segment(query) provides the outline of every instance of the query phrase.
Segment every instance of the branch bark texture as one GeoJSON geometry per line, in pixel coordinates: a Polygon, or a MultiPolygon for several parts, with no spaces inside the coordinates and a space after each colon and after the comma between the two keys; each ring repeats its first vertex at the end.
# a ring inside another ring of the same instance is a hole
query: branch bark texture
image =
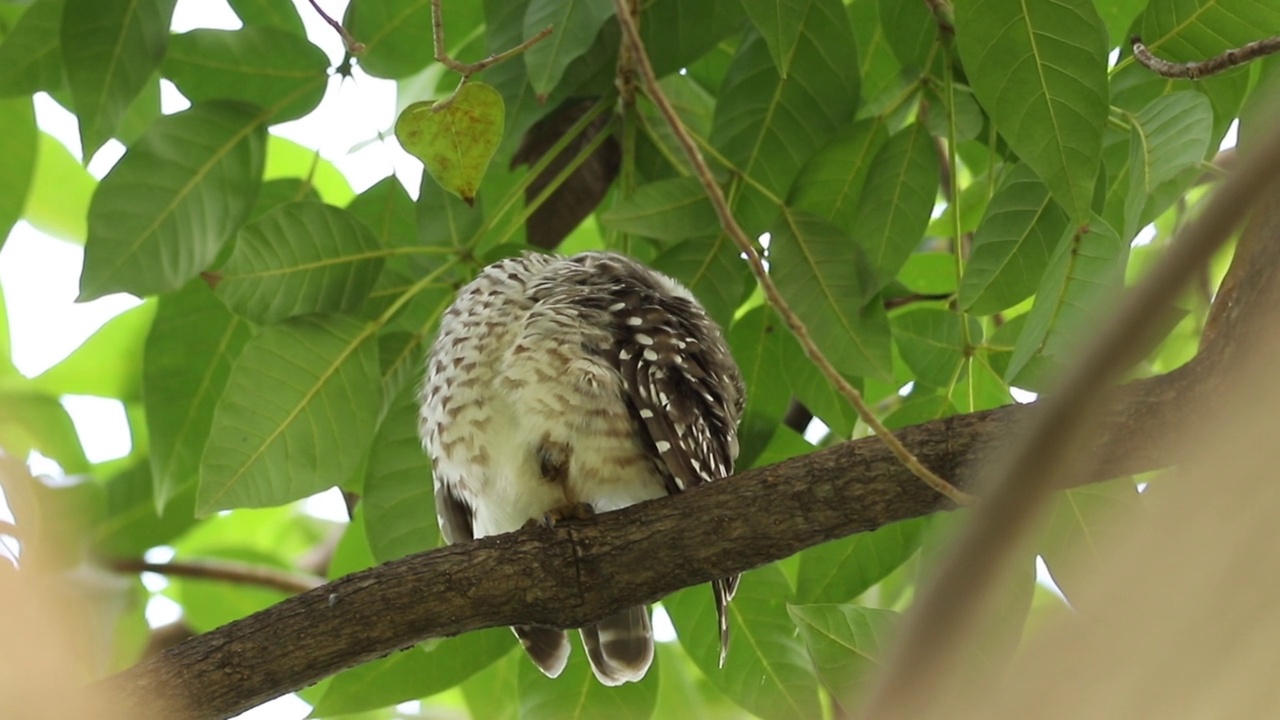
{"type": "MultiPolygon", "coordinates": [[[[521,622],[573,628],[639,602],[658,600],[672,591],[778,560],[819,543],[952,507],[950,502],[917,480],[877,438],[866,438],[722,480],[685,493],[550,529],[531,529],[423,553],[345,577],[176,646],[103,683],[129,717],[147,718],[162,699],[169,718],[225,718],[347,668],[428,639],[521,622]]],[[[1087,480],[1097,480],[1168,465],[1176,453],[1146,428],[1161,427],[1195,401],[1202,385],[1194,362],[1171,374],[1119,387],[1087,480]]],[[[897,436],[921,460],[964,487],[973,487],[975,467],[1039,409],[1031,404],[948,418],[901,430],[897,436]]]]}

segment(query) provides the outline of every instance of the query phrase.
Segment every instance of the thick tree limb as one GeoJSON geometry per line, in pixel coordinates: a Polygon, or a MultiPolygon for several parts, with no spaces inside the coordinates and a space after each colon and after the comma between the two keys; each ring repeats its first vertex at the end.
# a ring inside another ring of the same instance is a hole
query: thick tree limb
{"type": "MultiPolygon", "coordinates": [[[[914,478],[878,439],[867,438],[755,470],[675,496],[555,528],[528,530],[428,552],[350,575],[174,647],[104,682],[133,717],[145,718],[161,697],[189,710],[166,718],[224,718],[353,666],[427,639],[520,622],[574,627],[641,601],[654,601],[678,589],[775,561],[816,544],[950,507],[950,503],[914,478]]],[[[1195,403],[1203,381],[1194,362],[1174,373],[1120,387],[1090,481],[1160,467],[1171,461],[1173,450],[1147,431],[1195,403]]],[[[971,469],[1038,409],[1033,406],[1011,406],[991,411],[952,417],[902,430],[898,437],[923,461],[965,487],[974,481],[971,469]]]]}

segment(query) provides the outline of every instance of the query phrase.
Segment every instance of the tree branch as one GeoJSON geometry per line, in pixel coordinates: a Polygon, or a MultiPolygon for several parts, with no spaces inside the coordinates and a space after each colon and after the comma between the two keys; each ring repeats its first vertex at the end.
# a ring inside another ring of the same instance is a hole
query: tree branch
{"type": "MultiPolygon", "coordinates": [[[[159,697],[187,711],[164,716],[178,720],[228,717],[334,673],[429,638],[518,623],[574,627],[640,602],[654,601],[675,590],[778,560],[819,543],[953,506],[914,477],[880,441],[865,438],[587,521],[497,536],[415,555],[343,578],[181,644],[104,682],[133,717],[146,718],[159,697]]],[[[1107,418],[1091,481],[1161,467],[1172,461],[1175,452],[1150,429],[1163,427],[1162,419],[1186,417],[1203,384],[1194,362],[1170,374],[1116,389],[1121,400],[1107,418]]],[[[943,419],[899,431],[900,440],[922,459],[965,487],[974,481],[972,469],[1035,411],[1030,405],[1010,407],[943,419]]]]}
{"type": "Polygon", "coordinates": [[[150,572],[168,576],[205,579],[258,586],[294,594],[309,591],[323,584],[323,579],[315,576],[244,563],[219,560],[193,560],[163,563],[153,563],[140,559],[115,559],[107,562],[107,567],[118,573],[133,573],[150,572]]]}

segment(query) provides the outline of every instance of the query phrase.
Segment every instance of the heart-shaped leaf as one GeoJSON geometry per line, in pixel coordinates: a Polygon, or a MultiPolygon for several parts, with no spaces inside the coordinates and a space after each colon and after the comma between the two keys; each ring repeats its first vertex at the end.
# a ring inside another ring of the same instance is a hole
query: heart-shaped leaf
{"type": "Polygon", "coordinates": [[[460,88],[452,100],[436,108],[437,101],[423,101],[411,104],[400,114],[395,127],[396,137],[407,151],[420,159],[433,178],[445,189],[456,194],[469,204],[473,202],[478,186],[503,134],[504,106],[501,95],[491,86],[481,83],[468,82],[460,88]]]}

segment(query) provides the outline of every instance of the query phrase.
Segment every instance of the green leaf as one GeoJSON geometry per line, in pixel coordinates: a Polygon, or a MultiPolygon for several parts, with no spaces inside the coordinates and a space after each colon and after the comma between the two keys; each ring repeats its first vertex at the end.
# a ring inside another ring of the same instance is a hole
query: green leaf
{"type": "Polygon", "coordinates": [[[879,3],[868,0],[860,0],[846,5],[848,15],[856,37],[859,54],[858,66],[861,72],[861,91],[867,105],[882,103],[879,99],[893,92],[901,82],[901,66],[889,45],[879,17],[879,3]]]}
{"type": "Polygon", "coordinates": [[[734,243],[722,233],[715,236],[691,239],[678,243],[654,258],[650,266],[678,280],[691,290],[704,306],[711,317],[724,328],[729,324],[742,299],[749,271],[734,243]]]}
{"type": "Polygon", "coordinates": [[[52,91],[61,87],[64,80],[60,41],[60,33],[62,22],[63,0],[37,0],[26,10],[0,46],[0,97],[31,95],[41,90],[52,91]]]}
{"type": "Polygon", "coordinates": [[[375,559],[380,563],[397,559],[413,553],[436,548],[442,543],[435,512],[431,464],[423,450],[418,432],[419,406],[417,387],[410,385],[401,390],[383,419],[374,438],[368,461],[362,503],[366,516],[365,526],[369,544],[375,559]]]}
{"type": "Polygon", "coordinates": [[[608,229],[666,241],[676,241],[716,235],[720,228],[719,220],[699,181],[691,176],[661,180],[640,186],[629,196],[620,200],[610,209],[600,214],[600,221],[608,229]]]}
{"type": "Polygon", "coordinates": [[[926,3],[900,2],[896,0],[877,0],[880,22],[886,43],[902,66],[919,72],[928,70],[925,65],[937,40],[938,22],[926,3]]]}
{"type": "Polygon", "coordinates": [[[1069,599],[1086,584],[1089,574],[1095,571],[1098,563],[1110,555],[1109,532],[1121,521],[1140,508],[1140,497],[1132,480],[1126,477],[1111,481],[1060,491],[1054,498],[1039,550],[1056,584],[1069,599]]]}
{"type": "Polygon", "coordinates": [[[767,44],[779,76],[784,79],[788,76],[803,29],[802,23],[813,0],[742,0],[742,5],[755,28],[764,39],[767,44]]]}
{"type": "MultiPolygon", "coordinates": [[[[904,362],[923,384],[946,389],[955,381],[966,357],[962,317],[954,312],[937,308],[922,308],[896,314],[890,321],[896,342],[904,362]]],[[[975,322],[971,328],[970,340],[976,345],[980,339],[978,333],[980,326],[975,322]]]]}
{"type": "Polygon", "coordinates": [[[922,124],[916,123],[889,138],[876,154],[869,169],[853,226],[856,230],[852,235],[863,250],[877,281],[875,285],[863,287],[863,294],[860,299],[864,302],[892,280],[923,239],[937,194],[940,174],[938,155],[931,137],[922,124]]]}
{"type": "Polygon", "coordinates": [[[126,558],[141,556],[147,549],[170,542],[193,525],[194,487],[189,487],[161,514],[153,494],[153,484],[149,464],[142,460],[104,483],[105,511],[102,519],[93,529],[95,551],[105,556],[126,558]]]}
{"type": "Polygon", "coordinates": [[[493,628],[432,642],[428,650],[420,646],[346,670],[332,679],[323,695],[315,704],[313,716],[323,717],[365,711],[436,694],[452,688],[509,653],[515,644],[513,635],[507,628],[493,628]]]}
{"type": "MultiPolygon", "coordinates": [[[[345,24],[356,40],[366,45],[359,59],[360,68],[371,75],[382,78],[405,78],[425,68],[433,59],[432,28],[429,0],[356,0],[348,6],[345,24]]],[[[454,3],[447,4],[443,17],[446,40],[450,43],[449,51],[454,52],[476,33],[483,18],[479,2],[454,3]]],[[[464,61],[472,58],[458,57],[464,61]]]]}
{"type": "Polygon", "coordinates": [[[813,669],[786,611],[786,601],[791,593],[790,584],[776,564],[743,574],[735,599],[730,604],[731,643],[724,667],[719,668],[719,634],[712,593],[706,585],[686,588],[663,601],[678,632],[681,643],[708,681],[741,707],[765,720],[791,720],[820,717],[821,712],[813,669]]]}
{"type": "Polygon", "coordinates": [[[348,204],[355,195],[345,176],[333,163],[321,156],[318,150],[308,148],[276,135],[268,135],[266,165],[263,177],[264,182],[282,178],[293,178],[302,179],[316,191],[325,202],[337,206],[348,204]]]}
{"type": "Polygon", "coordinates": [[[1128,173],[1130,181],[1128,191],[1124,192],[1122,238],[1131,238],[1144,225],[1155,218],[1177,198],[1181,196],[1200,173],[1198,165],[1208,153],[1213,120],[1212,106],[1203,95],[1193,92],[1178,92],[1156,99],[1131,120],[1128,173]]]}
{"type": "Polygon", "coordinates": [[[792,208],[808,211],[827,219],[833,224],[851,235],[855,234],[858,206],[873,160],[889,138],[883,122],[878,117],[858,121],[839,130],[834,138],[810,158],[801,169],[790,189],[788,204],[792,208]]]}
{"type": "Polygon", "coordinates": [[[128,106],[158,68],[165,52],[175,0],[136,0],[132,2],[103,2],[99,0],[65,0],[60,39],[67,78],[80,124],[80,135],[86,161],[113,135],[128,106]]]}
{"type": "Polygon", "coordinates": [[[741,453],[737,465],[742,468],[752,467],[757,456],[773,436],[790,404],[791,392],[788,382],[778,382],[777,369],[790,366],[789,358],[783,357],[787,329],[776,317],[769,307],[762,305],[750,310],[737,319],[727,333],[727,338],[742,375],[746,391],[746,403],[739,429],[739,442],[741,453]]]}
{"type": "Polygon", "coordinates": [[[328,59],[324,52],[301,36],[273,26],[247,26],[239,31],[200,29],[172,36],[162,71],[190,101],[197,103],[216,99],[236,100],[271,109],[270,122],[277,123],[301,117],[311,112],[319,103],[326,90],[328,59]]]}
{"type": "Polygon", "coordinates": [[[280,3],[275,0],[227,0],[230,6],[246,26],[267,26],[276,27],[300,36],[305,37],[305,27],[296,7],[286,3],[280,3]]]}
{"type": "Polygon", "coordinates": [[[640,34],[657,76],[666,79],[669,74],[686,67],[714,50],[720,41],[733,34],[741,31],[742,6],[738,0],[663,0],[642,5],[640,21],[640,34]]]}
{"type": "Polygon", "coordinates": [[[358,321],[343,317],[303,316],[264,329],[247,344],[232,369],[227,386],[215,409],[209,439],[202,458],[197,512],[202,515],[233,507],[262,507],[297,500],[348,480],[365,457],[372,439],[382,401],[377,346],[367,328],[358,321]]]}
{"type": "Polygon", "coordinates": [[[958,4],[955,9],[956,44],[976,96],[1008,145],[1044,180],[1054,196],[1076,223],[1088,222],[1108,111],[1107,62],[1108,47],[1105,28],[1090,0],[1062,0],[1029,4],[1019,0],[977,0],[958,4]]]}
{"type": "Polygon", "coordinates": [[[783,297],[806,325],[817,346],[841,373],[887,377],[891,374],[889,327],[881,303],[863,304],[860,299],[867,295],[868,273],[858,247],[846,234],[820,218],[801,211],[784,215],[785,225],[772,235],[770,250],[771,273],[783,297]]]}
{"type": "Polygon", "coordinates": [[[417,216],[414,202],[394,175],[383,179],[358,195],[347,207],[347,212],[362,222],[385,248],[409,248],[419,245],[417,216]]]}
{"type": "Polygon", "coordinates": [[[850,605],[827,604],[789,605],[788,610],[811,657],[819,678],[842,708],[855,708],[863,705],[872,679],[886,662],[891,640],[901,618],[896,612],[850,605]]]}
{"type": "Polygon", "coordinates": [[[886,525],[873,531],[860,533],[808,549],[801,553],[795,598],[798,602],[807,603],[849,602],[877,583],[913,555],[919,547],[924,519],[912,519],[886,525]]]}
{"type": "Polygon", "coordinates": [[[213,262],[225,242],[250,213],[262,176],[265,129],[250,107],[213,101],[193,106],[189,110],[160,118],[105,177],[95,193],[89,212],[89,231],[79,301],[90,300],[112,292],[125,291],[141,296],[176,290],[213,262]]]}
{"type": "MultiPolygon", "coordinates": [[[[855,42],[846,13],[838,0],[812,0],[803,19],[788,78],[780,78],[764,40],[754,34],[741,44],[725,78],[715,110],[710,139],[738,172],[753,179],[775,198],[784,198],[802,165],[842,127],[852,119],[857,106],[859,83],[855,42]]],[[[760,234],[776,216],[777,203],[749,184],[744,186],[735,202],[735,211],[748,234],[760,234]]]]}
{"type": "Polygon", "coordinates": [[[501,95],[491,86],[476,82],[469,82],[459,89],[448,105],[437,109],[435,100],[412,103],[401,113],[396,123],[395,132],[397,138],[406,150],[421,160],[429,173],[441,186],[472,204],[486,169],[502,138],[504,109],[501,95]]]}
{"type": "Polygon", "coordinates": [[[600,29],[614,12],[612,3],[602,0],[531,0],[525,12],[523,27],[523,39],[529,39],[548,26],[553,28],[551,35],[526,50],[524,58],[530,84],[539,98],[545,98],[556,88],[570,63],[590,49],[600,29]]]}
{"type": "Polygon", "coordinates": [[[383,261],[377,239],[366,226],[349,213],[333,206],[312,202],[298,202],[279,206],[240,230],[230,259],[217,273],[216,294],[233,312],[261,324],[274,323],[289,317],[311,313],[351,313],[361,308],[382,268],[383,261]]]}
{"type": "Polygon", "coordinates": [[[1115,47],[1124,45],[1131,35],[1129,30],[1133,22],[1143,10],[1147,4],[1147,0],[1093,0],[1094,6],[1107,28],[1110,46],[1115,47]]]}
{"type": "Polygon", "coordinates": [[[32,185],[36,166],[38,134],[32,102],[29,98],[0,100],[0,156],[5,159],[0,165],[0,248],[2,248],[13,226],[22,215],[26,199],[32,185]]]}
{"type": "Polygon", "coordinates": [[[87,235],[87,218],[91,198],[98,183],[61,143],[44,132],[40,132],[38,137],[37,164],[22,216],[39,231],[83,246],[87,235]]]}
{"type": "Polygon", "coordinates": [[[510,652],[487,668],[464,681],[460,687],[472,718],[484,718],[488,720],[519,720],[518,672],[519,664],[530,662],[523,654],[510,652]]]}
{"type": "Polygon", "coordinates": [[[108,321],[69,356],[34,379],[32,386],[53,395],[75,394],[131,400],[139,398],[142,385],[142,349],[157,308],[157,303],[151,301],[127,310],[108,321]]]}
{"type": "Polygon", "coordinates": [[[973,245],[960,290],[960,305],[976,315],[990,315],[1013,306],[1031,295],[1048,265],[1050,255],[1068,226],[1068,216],[1051,197],[1047,187],[1026,164],[1018,163],[1006,176],[990,203],[973,239],[973,245]]]}
{"type": "Polygon", "coordinates": [[[15,389],[0,391],[0,446],[9,457],[25,460],[30,451],[35,450],[59,463],[67,474],[86,472],[89,468],[75,428],[68,413],[54,396],[15,389]]]}
{"type": "Polygon", "coordinates": [[[230,313],[203,281],[194,281],[179,292],[162,296],[145,345],[143,372],[143,397],[151,446],[150,458],[156,507],[162,513],[172,498],[195,487],[199,477],[200,459],[211,428],[214,409],[225,388],[233,364],[252,335],[248,323],[230,313]]]}
{"type": "Polygon", "coordinates": [[[571,641],[573,645],[568,663],[559,677],[553,679],[547,677],[530,662],[522,658],[517,673],[517,684],[520,702],[520,717],[524,720],[592,720],[596,718],[609,718],[613,720],[646,720],[651,717],[657,702],[659,678],[659,661],[656,657],[646,677],[638,683],[627,683],[617,687],[605,687],[593,675],[577,633],[573,631],[571,641]]]}
{"type": "Polygon", "coordinates": [[[1005,377],[1011,383],[1033,357],[1040,356],[1062,364],[1078,351],[1080,339],[1097,326],[1122,286],[1128,247],[1104,221],[1096,220],[1081,230],[1069,229],[1057,247],[1042,280],[1023,332],[1019,337],[1005,377]]]}

